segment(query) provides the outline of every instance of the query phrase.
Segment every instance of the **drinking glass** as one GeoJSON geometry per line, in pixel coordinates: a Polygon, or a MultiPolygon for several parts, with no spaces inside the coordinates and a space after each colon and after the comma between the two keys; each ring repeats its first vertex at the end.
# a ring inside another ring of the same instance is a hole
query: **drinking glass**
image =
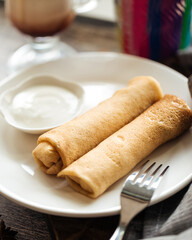
{"type": "Polygon", "coordinates": [[[153,60],[163,62],[168,59],[176,56],[180,50],[187,49],[191,44],[191,20],[192,0],[175,0],[171,1],[161,0],[114,0],[116,7],[116,13],[118,25],[118,30],[121,48],[123,52],[130,54],[152,59],[153,60]]]}
{"type": "Polygon", "coordinates": [[[81,13],[87,11],[96,6],[97,0],[5,0],[5,8],[6,14],[10,20],[13,25],[21,32],[31,37],[30,39],[31,41],[27,44],[18,49],[9,59],[8,64],[9,71],[16,71],[33,65],[67,56],[76,52],[73,48],[63,42],[60,41],[59,37],[59,33],[67,28],[73,21],[76,15],[79,11],[81,13]]]}

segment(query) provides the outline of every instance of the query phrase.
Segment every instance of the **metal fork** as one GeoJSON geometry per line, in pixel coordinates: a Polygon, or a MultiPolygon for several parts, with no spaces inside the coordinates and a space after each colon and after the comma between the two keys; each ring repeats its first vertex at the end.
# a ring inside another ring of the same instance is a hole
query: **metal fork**
{"type": "Polygon", "coordinates": [[[149,161],[146,161],[140,168],[129,175],[124,184],[123,188],[121,192],[121,211],[119,225],[114,233],[110,239],[111,240],[122,240],[127,226],[132,219],[140,212],[148,206],[155,190],[158,186],[163,176],[169,167],[170,166],[163,167],[162,164],[155,168],[156,162],[152,163],[145,171],[146,166],[149,161]]]}

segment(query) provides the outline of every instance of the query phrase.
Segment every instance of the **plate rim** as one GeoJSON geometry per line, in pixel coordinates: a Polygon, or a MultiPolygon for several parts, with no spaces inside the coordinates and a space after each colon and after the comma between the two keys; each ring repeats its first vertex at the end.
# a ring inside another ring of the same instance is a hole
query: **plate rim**
{"type": "Polygon", "coordinates": [[[69,56],[54,60],[45,62],[46,63],[41,63],[27,68],[23,70],[19,70],[16,72],[11,73],[7,76],[2,79],[0,79],[0,87],[9,81],[13,78],[21,74],[25,73],[34,69],[34,68],[57,62],[59,62],[66,59],[78,58],[97,57],[106,57],[104,58],[114,57],[128,58],[144,62],[149,63],[155,66],[158,66],[164,69],[177,75],[181,75],[179,76],[183,78],[183,80],[187,82],[187,77],[183,75],[183,74],[168,66],[163,64],[164,63],[157,62],[153,60],[142,57],[137,56],[128,54],[113,52],[100,52],[93,51],[89,52],[84,52],[76,53],[69,55],[69,56]]]}

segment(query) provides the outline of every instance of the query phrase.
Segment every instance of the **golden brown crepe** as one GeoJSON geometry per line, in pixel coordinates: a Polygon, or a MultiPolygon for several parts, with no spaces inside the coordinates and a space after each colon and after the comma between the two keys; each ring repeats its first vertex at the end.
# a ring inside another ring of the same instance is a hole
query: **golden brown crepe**
{"type": "Polygon", "coordinates": [[[59,127],[45,133],[39,137],[37,147],[33,150],[33,155],[41,170],[48,174],[56,174],[63,168],[64,168],[83,155],[98,145],[102,141],[131,121],[151,105],[162,97],[162,92],[158,83],[154,78],[147,76],[140,76],[130,80],[127,87],[119,90],[110,98],[104,101],[94,108],[82,115],[70,121],[59,127]]]}
{"type": "Polygon", "coordinates": [[[102,194],[108,187],[125,175],[139,162],[143,159],[159,146],[167,141],[176,137],[182,133],[190,127],[192,122],[192,113],[185,102],[175,96],[167,95],[164,98],[154,104],[134,120],[106,139],[95,148],[63,170],[57,175],[60,177],[65,177],[71,186],[73,188],[77,191],[92,198],[95,198],[102,194]]]}

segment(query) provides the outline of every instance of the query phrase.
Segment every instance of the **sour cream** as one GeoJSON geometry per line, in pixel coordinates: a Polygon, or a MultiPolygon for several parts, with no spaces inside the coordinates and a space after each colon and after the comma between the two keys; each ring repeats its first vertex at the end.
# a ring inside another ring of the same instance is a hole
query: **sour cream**
{"type": "Polygon", "coordinates": [[[79,100],[77,96],[68,90],[63,88],[52,86],[36,86],[26,89],[14,96],[12,102],[10,111],[11,111],[14,118],[21,126],[28,127],[37,128],[48,127],[53,125],[57,125],[64,122],[68,121],[77,112],[79,100]]]}

